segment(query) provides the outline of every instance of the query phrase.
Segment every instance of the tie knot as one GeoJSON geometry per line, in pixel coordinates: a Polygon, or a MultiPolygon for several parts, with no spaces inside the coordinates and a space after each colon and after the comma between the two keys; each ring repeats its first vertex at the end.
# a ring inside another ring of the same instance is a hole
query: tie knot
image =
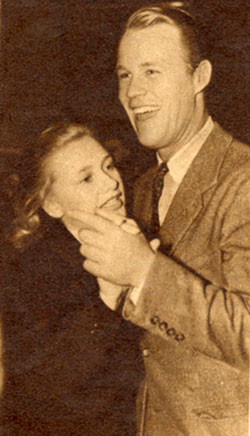
{"type": "Polygon", "coordinates": [[[159,224],[158,207],[159,199],[160,199],[163,188],[164,181],[164,177],[168,171],[168,169],[167,165],[164,161],[158,168],[153,182],[152,201],[152,208],[151,227],[151,231],[156,234],[158,233],[159,229],[159,224]]]}
{"type": "Polygon", "coordinates": [[[160,177],[160,175],[164,176],[168,171],[168,168],[166,163],[164,162],[162,162],[158,168],[157,170],[156,177],[159,175],[160,177]]]}
{"type": "Polygon", "coordinates": [[[164,161],[158,168],[154,179],[154,183],[153,190],[158,190],[159,188],[163,183],[164,176],[165,176],[168,171],[168,168],[166,163],[164,161]]]}

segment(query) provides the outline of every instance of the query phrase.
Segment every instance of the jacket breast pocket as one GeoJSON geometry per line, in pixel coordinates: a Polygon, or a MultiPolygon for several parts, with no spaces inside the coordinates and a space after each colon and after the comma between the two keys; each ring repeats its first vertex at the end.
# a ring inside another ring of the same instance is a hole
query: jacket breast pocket
{"type": "Polygon", "coordinates": [[[194,409],[193,408],[192,413],[198,418],[202,420],[218,420],[222,419],[235,418],[243,416],[248,415],[248,404],[241,403],[239,404],[221,405],[194,409]]]}
{"type": "Polygon", "coordinates": [[[189,427],[191,431],[189,434],[193,436],[247,436],[249,427],[248,424],[248,404],[230,404],[222,406],[221,405],[194,409],[192,411],[192,422],[189,427]]]}

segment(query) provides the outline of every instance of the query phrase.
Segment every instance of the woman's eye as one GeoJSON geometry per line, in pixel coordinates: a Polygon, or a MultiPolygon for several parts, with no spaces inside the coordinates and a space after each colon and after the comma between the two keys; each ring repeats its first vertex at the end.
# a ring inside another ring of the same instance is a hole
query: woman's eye
{"type": "Polygon", "coordinates": [[[108,170],[111,170],[115,168],[115,166],[113,162],[112,162],[108,164],[107,167],[108,170]]]}
{"type": "Polygon", "coordinates": [[[90,182],[91,178],[91,175],[87,175],[89,176],[85,176],[80,182],[81,183],[86,183],[90,182]]]}

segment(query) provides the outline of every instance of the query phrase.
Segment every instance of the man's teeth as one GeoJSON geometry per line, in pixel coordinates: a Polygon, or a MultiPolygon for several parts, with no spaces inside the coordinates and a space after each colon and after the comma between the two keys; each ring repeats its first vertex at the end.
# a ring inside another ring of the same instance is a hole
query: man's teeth
{"type": "Polygon", "coordinates": [[[146,106],[148,107],[143,107],[135,108],[134,111],[135,115],[146,113],[153,112],[159,109],[159,107],[153,106],[146,106]]]}

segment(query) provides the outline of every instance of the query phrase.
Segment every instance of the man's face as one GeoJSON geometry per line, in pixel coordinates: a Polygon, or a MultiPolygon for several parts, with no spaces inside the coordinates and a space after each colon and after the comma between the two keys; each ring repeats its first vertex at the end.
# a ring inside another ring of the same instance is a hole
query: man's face
{"type": "Polygon", "coordinates": [[[141,144],[152,149],[158,150],[167,146],[183,143],[187,138],[195,108],[195,89],[193,76],[187,61],[187,55],[181,39],[180,31],[176,26],[165,23],[161,23],[142,29],[131,29],[126,32],[121,40],[118,53],[117,70],[119,81],[119,98],[128,116],[141,144]]]}

